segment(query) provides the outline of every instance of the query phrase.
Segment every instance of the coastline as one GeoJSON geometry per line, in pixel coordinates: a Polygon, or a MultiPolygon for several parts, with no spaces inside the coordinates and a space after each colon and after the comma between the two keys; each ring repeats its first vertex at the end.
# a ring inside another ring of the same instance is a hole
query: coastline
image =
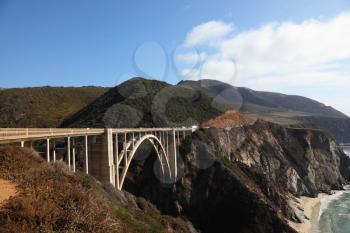
{"type": "Polygon", "coordinates": [[[319,219],[319,215],[321,207],[321,203],[322,199],[326,196],[329,196],[326,194],[322,193],[317,196],[318,197],[312,198],[303,196],[297,199],[302,207],[304,208],[304,215],[307,217],[303,219],[303,223],[297,223],[289,221],[290,226],[294,229],[299,233],[309,233],[314,232],[315,228],[317,225],[319,219]]]}

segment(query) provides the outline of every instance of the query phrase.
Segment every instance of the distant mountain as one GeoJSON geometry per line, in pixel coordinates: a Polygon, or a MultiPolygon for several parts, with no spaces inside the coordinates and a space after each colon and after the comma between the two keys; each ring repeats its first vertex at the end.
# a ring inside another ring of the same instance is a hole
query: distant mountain
{"type": "Polygon", "coordinates": [[[268,121],[285,125],[291,125],[301,127],[305,127],[325,129],[332,133],[335,138],[340,142],[350,142],[350,118],[336,109],[311,99],[300,96],[283,94],[270,92],[255,91],[247,88],[239,87],[235,87],[225,83],[215,80],[201,80],[199,81],[182,81],[177,85],[192,88],[205,92],[215,98],[227,103],[231,103],[231,107],[244,113],[251,117],[263,119],[268,121]]]}
{"type": "Polygon", "coordinates": [[[97,87],[81,87],[77,88],[71,87],[36,87],[34,88],[18,88],[4,89],[0,90],[0,127],[58,127],[64,118],[76,112],[87,105],[108,90],[107,88],[97,87]]]}
{"type": "Polygon", "coordinates": [[[325,129],[332,133],[339,142],[350,142],[350,118],[333,108],[311,99],[299,96],[268,92],[255,91],[247,88],[237,87],[215,80],[183,81],[176,85],[172,85],[161,81],[138,78],[133,78],[111,89],[92,103],[65,120],[61,126],[66,127],[152,127],[175,126],[188,126],[202,123],[220,115],[228,110],[238,110],[252,119],[261,119],[279,124],[297,127],[305,127],[325,129]]]}
{"type": "Polygon", "coordinates": [[[214,96],[219,96],[225,100],[232,101],[241,101],[239,108],[242,112],[257,113],[261,113],[263,112],[270,113],[289,112],[289,115],[302,116],[321,116],[326,117],[347,118],[347,116],[333,108],[311,99],[300,96],[283,94],[270,92],[256,91],[242,87],[235,87],[225,83],[215,80],[202,80],[198,81],[183,81],[178,84],[181,86],[185,86],[204,90],[214,96]]]}

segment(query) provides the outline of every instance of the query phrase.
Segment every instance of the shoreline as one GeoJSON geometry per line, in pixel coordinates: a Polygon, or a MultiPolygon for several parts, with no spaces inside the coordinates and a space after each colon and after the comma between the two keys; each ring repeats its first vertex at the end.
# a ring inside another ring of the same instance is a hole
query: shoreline
{"type": "Polygon", "coordinates": [[[310,233],[315,231],[316,229],[319,218],[319,214],[321,209],[321,203],[322,199],[326,196],[329,196],[326,194],[322,193],[317,196],[318,197],[312,198],[303,196],[297,199],[302,207],[304,208],[304,214],[305,218],[304,218],[302,223],[297,223],[290,221],[289,220],[289,225],[299,233],[310,233]]]}

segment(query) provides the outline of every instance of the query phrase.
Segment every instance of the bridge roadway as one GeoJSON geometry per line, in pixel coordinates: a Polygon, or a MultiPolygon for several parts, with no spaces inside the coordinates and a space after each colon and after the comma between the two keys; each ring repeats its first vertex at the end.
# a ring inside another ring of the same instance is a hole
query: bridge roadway
{"type": "Polygon", "coordinates": [[[181,142],[181,138],[195,131],[196,127],[188,128],[183,127],[181,128],[79,128],[0,128],[0,144],[13,144],[20,143],[20,147],[25,147],[29,142],[31,147],[34,141],[46,141],[46,157],[48,162],[56,162],[57,158],[56,153],[59,149],[56,145],[56,141],[64,139],[65,156],[61,160],[65,159],[68,164],[69,169],[76,171],[76,162],[83,162],[85,165],[85,172],[94,176],[102,182],[109,182],[118,189],[121,190],[129,167],[137,151],[144,142],[150,143],[156,153],[160,168],[159,180],[163,183],[171,183],[176,181],[177,177],[177,162],[178,146],[181,142]],[[77,156],[78,141],[83,139],[84,162],[78,160],[83,156],[77,156]]]}

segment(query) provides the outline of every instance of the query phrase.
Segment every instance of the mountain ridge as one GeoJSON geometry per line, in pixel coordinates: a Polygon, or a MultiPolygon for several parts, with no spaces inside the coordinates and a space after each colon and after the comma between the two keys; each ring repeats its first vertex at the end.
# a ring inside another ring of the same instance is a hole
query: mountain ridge
{"type": "Polygon", "coordinates": [[[350,118],[336,109],[314,100],[305,97],[294,95],[287,95],[279,93],[255,91],[244,87],[236,87],[216,80],[182,81],[175,86],[164,82],[137,77],[129,80],[111,89],[92,103],[63,121],[61,127],[110,127],[114,128],[147,127],[187,126],[198,125],[220,115],[229,110],[238,110],[253,119],[260,119],[288,126],[324,129],[330,132],[340,142],[350,141],[350,118]]]}

